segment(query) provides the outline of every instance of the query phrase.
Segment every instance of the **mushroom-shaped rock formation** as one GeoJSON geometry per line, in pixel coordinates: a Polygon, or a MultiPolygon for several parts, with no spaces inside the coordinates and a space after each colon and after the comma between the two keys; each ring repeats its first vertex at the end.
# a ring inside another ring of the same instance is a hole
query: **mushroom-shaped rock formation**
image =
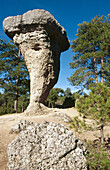
{"type": "Polygon", "coordinates": [[[66,35],[66,31],[65,30],[55,19],[48,11],[38,9],[34,9],[36,10],[29,11],[21,15],[11,17],[7,17],[3,22],[3,27],[6,34],[13,40],[15,44],[17,44],[25,60],[30,76],[30,103],[25,112],[28,115],[37,114],[42,113],[44,108],[43,105],[49,93],[49,92],[56,83],[57,82],[60,68],[60,53],[66,50],[68,50],[70,44],[66,35]]]}

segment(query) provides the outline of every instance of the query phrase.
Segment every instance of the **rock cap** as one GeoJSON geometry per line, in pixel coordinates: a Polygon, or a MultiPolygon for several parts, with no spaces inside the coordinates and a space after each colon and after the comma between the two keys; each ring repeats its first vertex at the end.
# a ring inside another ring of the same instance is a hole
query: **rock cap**
{"type": "Polygon", "coordinates": [[[13,39],[14,35],[17,34],[24,33],[24,34],[28,32],[32,32],[38,29],[42,29],[42,27],[45,27],[45,29],[51,39],[56,40],[58,41],[62,52],[68,49],[70,45],[70,44],[66,35],[66,31],[65,30],[49,12],[42,9],[35,9],[27,12],[22,15],[12,16],[5,18],[3,22],[3,28],[6,34],[12,39],[13,39]],[[38,27],[41,26],[41,28],[38,27]]]}

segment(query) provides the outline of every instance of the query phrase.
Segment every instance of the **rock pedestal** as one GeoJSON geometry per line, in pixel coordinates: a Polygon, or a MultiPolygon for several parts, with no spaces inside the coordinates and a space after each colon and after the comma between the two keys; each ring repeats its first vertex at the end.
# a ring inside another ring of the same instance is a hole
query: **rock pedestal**
{"type": "Polygon", "coordinates": [[[24,112],[27,114],[38,114],[43,112],[44,108],[43,104],[47,97],[51,88],[57,83],[60,67],[60,55],[61,53],[69,48],[69,42],[67,38],[65,29],[62,27],[48,11],[38,9],[34,9],[36,10],[29,11],[21,15],[6,18],[3,22],[3,27],[6,34],[13,40],[15,44],[17,44],[25,60],[30,76],[30,103],[26,111],[24,112]]]}

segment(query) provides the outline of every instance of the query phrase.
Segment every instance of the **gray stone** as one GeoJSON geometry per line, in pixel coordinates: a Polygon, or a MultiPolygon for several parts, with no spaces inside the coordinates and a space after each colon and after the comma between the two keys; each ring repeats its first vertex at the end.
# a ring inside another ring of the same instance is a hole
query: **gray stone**
{"type": "Polygon", "coordinates": [[[51,113],[49,113],[49,115],[54,117],[58,117],[58,119],[62,120],[67,123],[69,123],[73,120],[68,116],[66,115],[68,114],[59,112],[57,110],[53,110],[53,112],[51,113]]]}
{"type": "Polygon", "coordinates": [[[19,133],[24,130],[26,130],[28,126],[34,126],[34,123],[26,120],[20,120],[17,125],[13,126],[10,133],[19,133]]]}
{"type": "Polygon", "coordinates": [[[45,108],[43,104],[47,97],[51,89],[56,83],[57,82],[60,69],[60,53],[68,49],[70,44],[66,35],[66,31],[65,30],[55,19],[48,11],[38,9],[34,9],[36,10],[29,11],[21,15],[6,18],[3,22],[3,27],[5,32],[10,38],[14,40],[14,43],[18,45],[21,52],[25,60],[30,76],[30,103],[25,113],[28,115],[44,113],[46,108],[45,108]]]}
{"type": "Polygon", "coordinates": [[[73,134],[71,130],[70,132],[64,125],[58,123],[50,122],[51,123],[46,122],[46,123],[31,125],[33,126],[27,126],[26,130],[21,131],[17,138],[8,145],[8,157],[9,163],[8,161],[8,166],[10,170],[40,170],[78,170],[82,169],[85,170],[87,169],[86,164],[86,159],[84,154],[86,154],[86,150],[81,141],[77,139],[76,138],[73,134]]]}

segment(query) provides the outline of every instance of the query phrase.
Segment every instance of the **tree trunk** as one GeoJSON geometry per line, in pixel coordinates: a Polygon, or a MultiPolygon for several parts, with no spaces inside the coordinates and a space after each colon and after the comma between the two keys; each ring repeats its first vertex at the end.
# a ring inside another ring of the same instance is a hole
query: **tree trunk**
{"type": "Polygon", "coordinates": [[[51,104],[49,100],[49,106],[47,107],[51,108],[51,104]]]}
{"type": "Polygon", "coordinates": [[[14,107],[14,112],[17,113],[18,105],[18,100],[17,93],[15,94],[14,107]]]}
{"type": "Polygon", "coordinates": [[[52,102],[51,106],[52,104],[52,108],[54,108],[54,104],[52,102]]]}
{"type": "Polygon", "coordinates": [[[94,67],[95,79],[95,83],[98,83],[97,72],[97,67],[96,58],[94,58],[94,67]]]}
{"type": "Polygon", "coordinates": [[[7,100],[7,96],[5,99],[5,104],[6,108],[5,113],[8,113],[7,105],[8,101],[7,100]]]}
{"type": "MultiPolygon", "coordinates": [[[[19,75],[17,75],[16,78],[16,90],[14,104],[14,112],[17,113],[18,107],[18,85],[19,79],[19,75]]],[[[18,55],[17,57],[19,58],[20,61],[20,55],[21,53],[19,48],[18,55]]]]}
{"type": "Polygon", "coordinates": [[[104,128],[103,124],[101,124],[100,128],[101,140],[102,145],[104,142],[104,137],[103,126],[104,128]]]}
{"type": "Polygon", "coordinates": [[[104,81],[103,77],[104,71],[103,64],[104,60],[102,56],[101,61],[101,83],[105,82],[104,81]]]}
{"type": "Polygon", "coordinates": [[[19,76],[17,74],[16,81],[16,90],[14,103],[14,112],[17,113],[18,107],[18,91],[17,87],[18,87],[19,76]]]}
{"type": "Polygon", "coordinates": [[[23,113],[24,111],[24,105],[25,99],[23,99],[22,110],[23,113]]]}
{"type": "Polygon", "coordinates": [[[24,102],[22,105],[22,112],[24,112],[24,102]]]}

